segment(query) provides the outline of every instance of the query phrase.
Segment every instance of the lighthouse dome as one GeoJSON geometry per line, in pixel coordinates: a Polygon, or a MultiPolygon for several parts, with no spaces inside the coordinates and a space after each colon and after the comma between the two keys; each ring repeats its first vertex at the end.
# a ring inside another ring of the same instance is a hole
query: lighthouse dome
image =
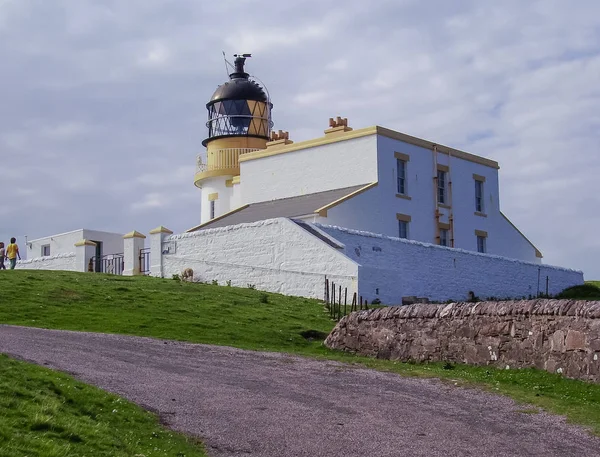
{"type": "Polygon", "coordinates": [[[266,92],[259,84],[249,78],[249,74],[244,71],[245,60],[247,55],[242,56],[236,56],[235,65],[235,71],[229,75],[230,80],[219,86],[213,94],[206,106],[208,110],[208,137],[202,142],[205,147],[212,139],[231,137],[254,137],[268,140],[272,126],[271,115],[272,105],[266,92]]]}

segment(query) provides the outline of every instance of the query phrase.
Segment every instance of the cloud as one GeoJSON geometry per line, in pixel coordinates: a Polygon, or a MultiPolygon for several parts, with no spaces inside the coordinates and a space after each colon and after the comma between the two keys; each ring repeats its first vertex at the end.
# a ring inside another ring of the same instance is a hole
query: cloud
{"type": "Polygon", "coordinates": [[[147,230],[162,224],[178,232],[199,223],[200,193],[192,184],[195,161],[206,133],[205,102],[226,76],[222,53],[253,52],[247,68],[265,82],[274,104],[275,127],[288,130],[294,142],[322,135],[330,117],[341,115],[355,128],[377,124],[499,160],[502,211],[544,252],[545,262],[584,269],[587,277],[600,279],[598,228],[600,197],[593,187],[600,168],[595,148],[600,130],[600,18],[600,5],[590,0],[579,1],[576,8],[560,0],[490,2],[475,0],[419,2],[415,0],[373,2],[312,0],[297,3],[247,0],[212,2],[152,0],[79,0],[0,0],[0,100],[0,162],[12,172],[3,174],[3,237],[24,233],[41,236],[83,227],[120,231],[147,230]]]}

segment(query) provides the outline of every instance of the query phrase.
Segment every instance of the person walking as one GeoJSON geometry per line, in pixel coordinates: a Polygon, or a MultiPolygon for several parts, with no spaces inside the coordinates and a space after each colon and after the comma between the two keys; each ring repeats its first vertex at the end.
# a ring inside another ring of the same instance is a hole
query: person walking
{"type": "Polygon", "coordinates": [[[13,237],[10,239],[10,243],[6,249],[6,254],[9,260],[10,270],[15,269],[17,258],[17,256],[20,261],[21,259],[18,246],[16,243],[16,238],[13,237]]]}
{"type": "Polygon", "coordinates": [[[4,242],[0,242],[0,270],[6,270],[5,261],[6,254],[5,251],[5,247],[4,242]]]}

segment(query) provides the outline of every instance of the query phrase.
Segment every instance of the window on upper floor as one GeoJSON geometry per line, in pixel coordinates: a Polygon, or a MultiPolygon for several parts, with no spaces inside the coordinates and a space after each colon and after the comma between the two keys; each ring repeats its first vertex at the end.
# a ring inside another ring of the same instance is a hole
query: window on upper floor
{"type": "Polygon", "coordinates": [[[50,246],[49,244],[47,245],[43,245],[41,248],[41,256],[50,256],[50,246]]]}
{"type": "Polygon", "coordinates": [[[480,253],[485,253],[486,251],[486,237],[484,236],[477,236],[477,251],[480,253]]]}
{"type": "Polygon", "coordinates": [[[210,202],[210,219],[214,219],[215,215],[215,201],[213,200],[211,201],[210,202]]]}
{"type": "Polygon", "coordinates": [[[396,159],[397,165],[397,193],[403,195],[407,194],[406,178],[407,164],[406,160],[396,159]]]}
{"type": "Polygon", "coordinates": [[[409,239],[408,238],[408,233],[409,221],[400,220],[398,221],[399,233],[399,238],[409,239]]]}
{"type": "Polygon", "coordinates": [[[484,213],[484,192],[483,188],[484,186],[484,182],[480,180],[476,179],[475,182],[475,211],[479,213],[484,213]]]}
{"type": "Polygon", "coordinates": [[[438,169],[437,174],[437,198],[438,204],[447,204],[446,179],[446,171],[438,169]]]}
{"type": "Polygon", "coordinates": [[[448,237],[449,232],[448,229],[440,229],[439,232],[439,245],[444,246],[448,246],[449,242],[449,235],[448,237]]]}

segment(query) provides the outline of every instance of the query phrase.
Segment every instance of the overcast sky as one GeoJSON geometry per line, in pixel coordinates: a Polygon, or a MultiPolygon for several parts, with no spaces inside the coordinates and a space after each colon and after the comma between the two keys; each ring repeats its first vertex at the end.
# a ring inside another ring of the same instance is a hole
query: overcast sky
{"type": "Polygon", "coordinates": [[[265,82],[273,100],[275,128],[287,130],[295,141],[321,136],[329,117],[343,115],[355,129],[376,124],[497,160],[500,164],[501,209],[544,253],[544,262],[583,270],[587,279],[600,279],[600,152],[600,3],[596,0],[561,1],[485,0],[348,0],[261,1],[239,0],[0,0],[0,240],[34,238],[80,228],[125,232],[133,229],[146,233],[159,224],[180,232],[199,223],[200,191],[193,186],[195,158],[207,133],[205,103],[226,75],[221,53],[251,52],[247,70],[265,82]]]}

